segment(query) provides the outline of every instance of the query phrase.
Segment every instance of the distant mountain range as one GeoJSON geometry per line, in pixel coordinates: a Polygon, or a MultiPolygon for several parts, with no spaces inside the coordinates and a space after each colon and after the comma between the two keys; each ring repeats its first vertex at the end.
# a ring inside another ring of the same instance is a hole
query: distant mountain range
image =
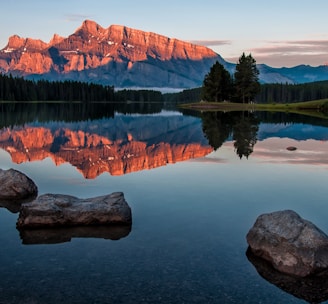
{"type": "MultiPolygon", "coordinates": [[[[73,34],[65,38],[55,34],[49,43],[29,38],[22,38],[16,35],[10,37],[8,43],[4,49],[0,50],[0,72],[6,74],[10,73],[16,76],[23,76],[29,79],[71,80],[91,82],[119,87],[164,88],[191,88],[201,86],[204,77],[215,61],[219,61],[228,70],[233,73],[236,64],[227,62],[218,54],[206,47],[152,33],[117,25],[104,28],[93,21],[86,20],[73,34]]],[[[302,65],[291,68],[273,68],[262,64],[258,66],[260,73],[260,80],[264,83],[300,83],[324,80],[328,80],[328,66],[313,67],[302,65]]]]}

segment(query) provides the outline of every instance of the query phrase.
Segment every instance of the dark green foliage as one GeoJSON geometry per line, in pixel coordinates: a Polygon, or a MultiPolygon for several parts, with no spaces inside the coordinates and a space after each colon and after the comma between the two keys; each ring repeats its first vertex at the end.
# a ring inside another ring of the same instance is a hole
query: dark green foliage
{"type": "Polygon", "coordinates": [[[261,85],[260,93],[256,97],[256,102],[261,103],[290,103],[308,101],[312,100],[316,100],[328,98],[328,81],[321,81],[317,82],[308,83],[300,84],[284,84],[280,83],[272,84],[265,84],[261,85]]]}
{"type": "Polygon", "coordinates": [[[256,62],[254,58],[250,54],[247,56],[243,53],[238,62],[236,66],[236,70],[234,74],[235,97],[237,102],[248,103],[252,101],[260,90],[259,77],[259,72],[256,66],[256,62]]]}
{"type": "Polygon", "coordinates": [[[224,66],[217,61],[211,68],[209,72],[205,77],[203,83],[202,90],[201,99],[205,101],[211,101],[218,102],[226,100],[230,100],[232,94],[233,84],[231,76],[228,71],[224,67],[224,66]]]}
{"type": "Polygon", "coordinates": [[[123,90],[117,91],[115,94],[115,100],[118,101],[129,101],[148,102],[161,102],[162,100],[162,96],[161,92],[152,90],[129,90],[125,89],[123,90]]]}
{"type": "Polygon", "coordinates": [[[173,103],[189,103],[196,102],[200,101],[201,97],[201,93],[202,89],[200,86],[199,88],[187,89],[177,93],[167,93],[163,94],[163,101],[173,103]]]}
{"type": "Polygon", "coordinates": [[[17,78],[10,75],[8,76],[0,74],[0,100],[5,101],[52,101],[85,102],[98,102],[119,101],[158,102],[162,102],[162,96],[161,92],[152,90],[123,90],[114,92],[114,87],[74,81],[52,82],[45,80],[33,81],[22,78],[17,78]]]}
{"type": "Polygon", "coordinates": [[[115,97],[114,94],[114,88],[111,86],[105,86],[87,83],[72,81],[56,82],[52,82],[44,80],[34,81],[28,80],[21,78],[3,75],[0,74],[0,100],[11,101],[80,101],[84,102],[93,101],[113,101],[115,97]]]}

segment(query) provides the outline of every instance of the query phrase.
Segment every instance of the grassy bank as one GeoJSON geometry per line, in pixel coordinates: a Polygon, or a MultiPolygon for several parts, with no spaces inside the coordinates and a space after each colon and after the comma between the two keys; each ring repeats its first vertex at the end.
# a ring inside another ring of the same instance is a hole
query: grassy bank
{"type": "MultiPolygon", "coordinates": [[[[304,102],[285,104],[246,104],[226,102],[219,102],[221,103],[213,102],[203,102],[184,104],[180,105],[181,108],[198,110],[203,111],[263,111],[284,112],[288,112],[313,115],[315,113],[328,111],[328,99],[324,99],[318,100],[304,102]]],[[[327,117],[327,114],[322,116],[327,117]]]]}

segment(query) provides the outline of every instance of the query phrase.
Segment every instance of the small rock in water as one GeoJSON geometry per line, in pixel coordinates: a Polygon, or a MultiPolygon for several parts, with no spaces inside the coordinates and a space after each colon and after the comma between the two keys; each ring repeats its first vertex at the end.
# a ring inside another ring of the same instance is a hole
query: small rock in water
{"type": "Polygon", "coordinates": [[[286,148],[288,151],[293,151],[297,150],[297,148],[293,146],[290,146],[286,148]]]}

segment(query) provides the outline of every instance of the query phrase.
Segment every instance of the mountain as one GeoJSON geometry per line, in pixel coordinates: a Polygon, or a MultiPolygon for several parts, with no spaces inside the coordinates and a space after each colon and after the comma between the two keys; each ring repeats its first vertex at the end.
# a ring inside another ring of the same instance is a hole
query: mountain
{"type": "Polygon", "coordinates": [[[182,88],[199,86],[212,64],[217,60],[225,64],[224,60],[211,49],[152,33],[133,29],[123,26],[113,25],[105,29],[93,21],[86,20],[73,34],[66,38],[55,35],[48,44],[40,40],[26,39],[15,36],[10,37],[7,46],[0,51],[0,71],[4,73],[10,73],[36,79],[61,80],[67,79],[113,85],[117,87],[128,87],[132,86],[147,87],[177,87],[182,88]]]}
{"type": "Polygon", "coordinates": [[[281,68],[275,68],[268,66],[264,64],[259,64],[258,68],[260,72],[260,80],[264,83],[305,83],[319,81],[328,80],[328,66],[324,65],[316,67],[314,67],[307,65],[300,65],[293,67],[289,68],[285,67],[281,68]]]}
{"type": "MultiPolygon", "coordinates": [[[[55,34],[49,43],[29,38],[22,38],[16,35],[10,37],[8,43],[4,49],[0,50],[0,72],[7,73],[32,79],[63,80],[71,80],[91,82],[119,87],[133,87],[190,88],[197,87],[201,85],[205,75],[215,61],[219,61],[228,70],[232,73],[236,64],[228,63],[218,54],[206,47],[152,33],[138,30],[118,25],[112,25],[107,28],[102,27],[93,21],[86,20],[73,34],[65,38],[55,34]]],[[[302,66],[292,68],[274,68],[264,65],[259,65],[261,82],[305,82],[328,79],[328,66],[316,67],[302,66]]]]}

